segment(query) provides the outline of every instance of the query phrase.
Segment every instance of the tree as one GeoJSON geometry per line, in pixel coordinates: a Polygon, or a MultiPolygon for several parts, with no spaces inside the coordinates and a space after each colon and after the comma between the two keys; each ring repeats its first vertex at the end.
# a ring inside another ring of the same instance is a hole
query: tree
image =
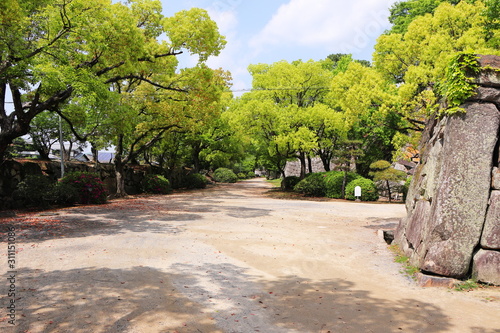
{"type": "Polygon", "coordinates": [[[389,203],[392,199],[391,186],[391,182],[397,182],[401,181],[406,180],[407,174],[403,171],[398,170],[394,169],[388,161],[380,160],[371,164],[370,167],[371,171],[369,175],[373,177],[374,182],[385,182],[385,188],[388,192],[389,203]]]}
{"type": "Polygon", "coordinates": [[[217,31],[217,27],[205,11],[195,8],[177,13],[174,17],[164,19],[161,13],[161,3],[156,0],[132,0],[126,5],[105,0],[48,0],[40,1],[8,0],[1,3],[0,20],[0,135],[0,159],[4,158],[5,150],[12,140],[27,133],[32,119],[41,113],[50,110],[59,112],[69,102],[87,109],[109,98],[120,99],[112,96],[120,92],[118,85],[126,83],[128,88],[146,83],[165,90],[178,91],[175,80],[162,80],[165,85],[159,86],[152,80],[151,73],[160,73],[169,78],[175,74],[177,62],[175,57],[185,50],[198,55],[201,62],[205,61],[209,56],[218,54],[226,41],[217,31]],[[12,95],[14,109],[10,114],[5,106],[7,89],[12,95]],[[164,33],[168,41],[160,41],[159,36],[164,33]]]}
{"type": "Polygon", "coordinates": [[[395,3],[391,6],[389,20],[393,25],[389,33],[405,33],[408,29],[409,24],[415,19],[426,14],[433,14],[435,10],[441,3],[446,2],[453,4],[457,4],[461,0],[411,0],[407,1],[400,1],[395,3]]]}

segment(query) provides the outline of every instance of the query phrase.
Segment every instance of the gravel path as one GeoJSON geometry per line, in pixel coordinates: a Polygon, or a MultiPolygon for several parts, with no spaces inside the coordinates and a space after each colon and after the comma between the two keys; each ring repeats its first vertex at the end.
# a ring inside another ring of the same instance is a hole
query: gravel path
{"type": "Polygon", "coordinates": [[[114,201],[107,205],[64,209],[0,219],[2,238],[0,262],[5,277],[0,285],[1,297],[0,328],[2,332],[196,332],[269,332],[458,332],[487,333],[500,332],[500,291],[496,288],[464,292],[420,288],[401,273],[385,243],[377,237],[377,229],[391,228],[404,213],[404,205],[358,203],[338,201],[305,201],[272,199],[264,194],[271,186],[259,178],[235,184],[214,186],[206,190],[114,201]],[[16,227],[15,327],[11,325],[5,312],[10,300],[8,296],[7,239],[8,227],[16,227]]]}

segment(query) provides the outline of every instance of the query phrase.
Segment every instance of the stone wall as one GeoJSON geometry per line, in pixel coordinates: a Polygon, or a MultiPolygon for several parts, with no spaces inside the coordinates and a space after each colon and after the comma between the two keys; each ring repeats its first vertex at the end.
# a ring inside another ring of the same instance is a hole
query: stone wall
{"type": "MultiPolygon", "coordinates": [[[[12,194],[17,187],[18,183],[22,181],[27,175],[45,175],[56,181],[61,175],[61,169],[60,162],[56,161],[16,160],[7,160],[0,166],[0,209],[10,209],[13,205],[12,198],[12,194]]],[[[101,179],[104,183],[108,193],[112,194],[116,193],[116,178],[115,169],[113,164],[102,164],[96,165],[92,163],[65,162],[65,174],[78,171],[98,173],[101,179]]],[[[128,194],[136,194],[140,192],[140,184],[145,175],[152,172],[148,166],[127,166],[125,169],[125,188],[128,194]]]]}
{"type": "MultiPolygon", "coordinates": [[[[294,161],[288,161],[285,167],[285,175],[288,176],[300,176],[301,166],[300,160],[298,159],[294,161]]],[[[325,171],[324,166],[320,158],[319,157],[311,158],[312,172],[323,172],[325,171]]],[[[306,160],[306,166],[307,174],[309,171],[308,167],[308,163],[306,160]]],[[[333,170],[333,164],[330,165],[331,169],[333,170]]]]}
{"type": "Polygon", "coordinates": [[[423,135],[421,147],[421,161],[416,170],[406,201],[407,215],[400,223],[396,231],[395,240],[410,258],[412,264],[418,266],[422,271],[436,275],[464,279],[472,276],[482,282],[500,285],[500,147],[499,143],[500,123],[500,72],[491,69],[496,68],[500,69],[500,57],[484,56],[480,58],[481,72],[474,80],[479,84],[476,95],[469,100],[462,106],[467,112],[429,121],[423,135]]]}

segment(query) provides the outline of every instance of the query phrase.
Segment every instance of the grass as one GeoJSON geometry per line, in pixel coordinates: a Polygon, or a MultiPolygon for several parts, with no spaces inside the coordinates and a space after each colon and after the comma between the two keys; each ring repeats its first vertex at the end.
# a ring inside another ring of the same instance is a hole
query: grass
{"type": "Polygon", "coordinates": [[[456,291],[470,291],[478,289],[483,287],[474,279],[470,279],[468,280],[463,282],[457,285],[455,288],[456,291]]]}
{"type": "Polygon", "coordinates": [[[267,182],[268,182],[272,184],[273,184],[273,186],[277,187],[281,187],[281,179],[277,178],[279,179],[267,180],[267,182]]]}
{"type": "Polygon", "coordinates": [[[395,257],[394,261],[397,263],[401,264],[403,266],[403,270],[400,272],[409,277],[414,278],[415,276],[420,270],[419,268],[415,266],[410,264],[410,258],[406,256],[400,248],[395,244],[392,245],[388,248],[394,253],[395,257]]]}

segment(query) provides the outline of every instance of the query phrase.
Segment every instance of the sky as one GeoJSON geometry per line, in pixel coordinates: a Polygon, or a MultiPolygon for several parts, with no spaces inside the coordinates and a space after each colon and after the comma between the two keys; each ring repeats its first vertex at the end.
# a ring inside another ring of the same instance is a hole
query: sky
{"type": "MultiPolygon", "coordinates": [[[[391,25],[388,21],[389,9],[396,0],[230,0],[161,0],[163,5],[163,14],[170,17],[179,11],[196,7],[207,10],[211,18],[216,21],[220,32],[227,40],[227,45],[220,55],[209,59],[208,65],[213,68],[222,68],[232,73],[234,91],[247,90],[251,88],[251,77],[247,69],[250,64],[264,63],[269,64],[283,60],[290,61],[301,60],[305,61],[325,59],[328,55],[336,53],[351,53],[354,59],[371,61],[376,39],[391,25]]],[[[181,66],[191,66],[196,60],[184,55],[180,56],[181,66]]]]}

